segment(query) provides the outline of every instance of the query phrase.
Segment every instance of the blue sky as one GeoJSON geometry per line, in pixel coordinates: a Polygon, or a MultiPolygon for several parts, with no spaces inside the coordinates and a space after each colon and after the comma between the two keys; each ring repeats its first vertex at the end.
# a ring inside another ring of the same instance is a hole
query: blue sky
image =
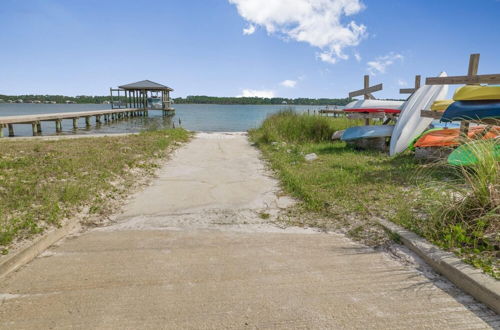
{"type": "Polygon", "coordinates": [[[376,93],[377,97],[398,98],[400,87],[411,87],[415,75],[434,76],[443,70],[452,75],[466,74],[469,53],[481,52],[480,73],[500,73],[500,29],[497,24],[500,13],[500,1],[496,0],[360,0],[151,0],[147,1],[109,0],[2,0],[0,12],[0,94],[25,94],[106,95],[111,87],[139,80],[148,79],[169,85],[175,89],[173,96],[202,95],[230,96],[247,95],[271,95],[287,97],[345,97],[349,91],[362,88],[362,75],[370,73],[373,84],[384,83],[384,91],[376,93]]]}

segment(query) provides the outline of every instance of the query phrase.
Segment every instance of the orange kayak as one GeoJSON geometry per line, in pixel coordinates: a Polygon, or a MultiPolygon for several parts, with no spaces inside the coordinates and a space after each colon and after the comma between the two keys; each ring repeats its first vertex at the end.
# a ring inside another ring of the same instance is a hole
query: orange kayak
{"type": "MultiPolygon", "coordinates": [[[[423,135],[414,145],[414,147],[437,147],[456,146],[460,145],[459,138],[461,129],[457,128],[450,129],[434,130],[428,133],[423,135]]],[[[483,134],[487,126],[477,126],[469,128],[468,136],[471,140],[477,138],[483,134]]],[[[500,135],[500,126],[493,126],[485,135],[484,133],[483,139],[488,139],[495,138],[500,135]]]]}

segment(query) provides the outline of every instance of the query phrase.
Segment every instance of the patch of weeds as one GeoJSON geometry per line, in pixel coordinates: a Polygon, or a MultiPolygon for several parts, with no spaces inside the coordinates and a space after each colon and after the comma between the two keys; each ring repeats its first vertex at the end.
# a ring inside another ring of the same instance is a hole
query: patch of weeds
{"type": "MultiPolygon", "coordinates": [[[[373,219],[380,218],[388,219],[411,230],[444,249],[455,252],[465,261],[483,270],[494,277],[499,279],[500,229],[500,163],[487,150],[495,150],[489,143],[500,143],[499,139],[477,145],[484,148],[475,154],[479,161],[474,167],[451,168],[440,163],[430,165],[417,162],[410,152],[392,158],[380,152],[354,150],[341,141],[331,142],[329,133],[362,123],[345,119],[301,115],[288,111],[270,116],[260,127],[249,132],[250,138],[260,149],[281,182],[283,188],[287,193],[301,201],[300,221],[289,220],[289,223],[320,227],[341,229],[352,237],[370,244],[379,244],[381,228],[377,229],[373,219]],[[311,162],[304,161],[304,154],[317,153],[318,159],[311,162]]],[[[388,233],[391,239],[398,242],[401,238],[388,233]]]]}
{"type": "Polygon", "coordinates": [[[261,212],[260,214],[259,212],[259,217],[264,220],[266,220],[270,218],[270,214],[269,213],[261,212]]]}
{"type": "Polygon", "coordinates": [[[109,212],[108,199],[126,195],[138,176],[151,175],[154,171],[156,162],[167,155],[169,149],[178,143],[186,141],[190,138],[190,133],[182,129],[173,130],[149,130],[138,135],[59,140],[53,141],[32,141],[28,140],[14,141],[3,139],[0,144],[0,229],[0,251],[8,251],[7,247],[15,240],[25,238],[41,232],[51,226],[59,226],[62,219],[73,216],[85,206],[90,205],[90,212],[99,215],[109,212]],[[112,198],[100,198],[105,195],[112,198]]]}

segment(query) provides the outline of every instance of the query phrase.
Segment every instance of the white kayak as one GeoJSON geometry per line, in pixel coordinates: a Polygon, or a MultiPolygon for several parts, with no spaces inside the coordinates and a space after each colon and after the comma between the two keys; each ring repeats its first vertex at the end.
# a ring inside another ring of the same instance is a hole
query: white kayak
{"type": "Polygon", "coordinates": [[[400,101],[380,100],[356,100],[358,101],[353,101],[346,105],[344,109],[372,108],[378,108],[395,109],[399,109],[403,106],[404,102],[405,101],[400,101]]]}
{"type": "MultiPolygon", "coordinates": [[[[445,98],[448,92],[448,85],[425,85],[417,90],[408,100],[403,107],[394,129],[391,139],[390,148],[390,154],[391,156],[406,150],[410,142],[419,135],[430,125],[433,120],[432,118],[421,117],[421,110],[430,109],[431,106],[436,100],[445,98]]],[[[447,77],[446,73],[442,72],[439,77],[447,77]]]]}

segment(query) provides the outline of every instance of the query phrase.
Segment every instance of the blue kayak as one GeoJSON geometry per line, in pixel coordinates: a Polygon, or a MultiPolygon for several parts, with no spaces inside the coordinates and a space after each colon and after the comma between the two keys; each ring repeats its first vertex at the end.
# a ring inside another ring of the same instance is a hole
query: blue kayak
{"type": "Polygon", "coordinates": [[[357,126],[346,129],[344,133],[341,138],[341,140],[346,141],[354,140],[364,138],[390,137],[392,134],[394,129],[394,125],[372,125],[370,126],[357,126]]]}
{"type": "Polygon", "coordinates": [[[457,120],[478,120],[490,118],[500,118],[500,100],[495,100],[493,101],[457,101],[451,104],[446,110],[443,114],[441,121],[445,122],[449,122],[457,120]]]}

